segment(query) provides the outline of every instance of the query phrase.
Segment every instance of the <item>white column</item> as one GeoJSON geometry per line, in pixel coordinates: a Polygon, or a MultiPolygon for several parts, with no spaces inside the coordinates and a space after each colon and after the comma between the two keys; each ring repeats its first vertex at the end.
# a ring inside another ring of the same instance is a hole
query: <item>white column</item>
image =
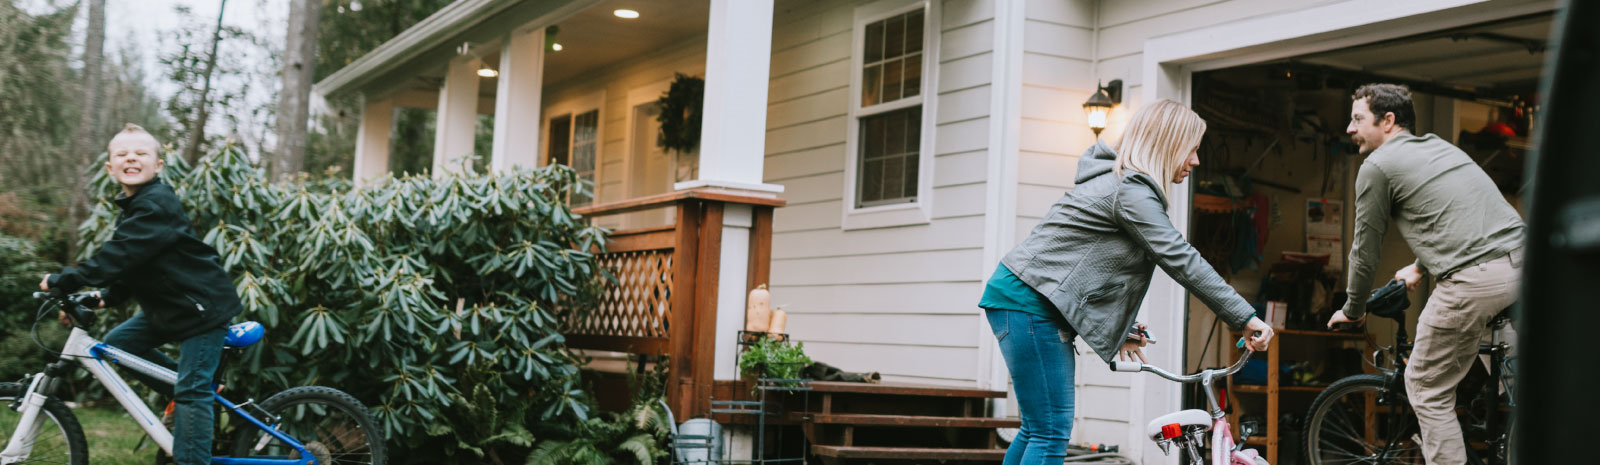
{"type": "Polygon", "coordinates": [[[753,225],[753,209],[749,204],[725,204],[722,225],[722,237],[719,261],[717,309],[714,380],[732,380],[738,377],[738,350],[736,336],[738,331],[744,329],[749,265],[750,236],[753,225]]]}
{"type": "Polygon", "coordinates": [[[354,167],[351,179],[358,184],[367,179],[384,174],[388,171],[388,164],[390,157],[390,139],[392,131],[393,113],[393,103],[388,98],[365,103],[356,143],[354,167]]]}
{"type": "Polygon", "coordinates": [[[711,0],[707,42],[705,91],[698,180],[677,183],[677,189],[713,186],[780,193],[783,187],[763,184],[764,149],[774,0],[711,0]]]}
{"type": "Polygon", "coordinates": [[[544,28],[536,28],[529,31],[515,31],[510,34],[501,53],[495,111],[493,152],[490,162],[492,171],[503,171],[518,166],[536,168],[539,148],[544,39],[544,28]]]}
{"type": "Polygon", "coordinates": [[[473,154],[475,130],[477,115],[479,79],[477,72],[482,63],[478,58],[458,57],[450,61],[439,97],[435,128],[435,146],[432,170],[435,175],[448,171],[458,171],[461,165],[454,160],[473,154]]]}

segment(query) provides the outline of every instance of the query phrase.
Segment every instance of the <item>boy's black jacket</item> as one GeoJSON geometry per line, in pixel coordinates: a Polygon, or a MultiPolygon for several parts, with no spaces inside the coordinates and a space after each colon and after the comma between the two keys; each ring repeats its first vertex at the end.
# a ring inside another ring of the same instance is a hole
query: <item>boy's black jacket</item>
{"type": "Polygon", "coordinates": [[[85,286],[109,287],[102,297],[107,306],[117,305],[131,297],[137,301],[162,338],[175,342],[224,326],[243,309],[232,281],[221,265],[218,252],[195,236],[179,198],[170,187],[157,178],[146,184],[132,196],[118,195],[115,202],[121,209],[113,236],[93,257],[50,277],[50,288],[72,293],[85,286]]]}

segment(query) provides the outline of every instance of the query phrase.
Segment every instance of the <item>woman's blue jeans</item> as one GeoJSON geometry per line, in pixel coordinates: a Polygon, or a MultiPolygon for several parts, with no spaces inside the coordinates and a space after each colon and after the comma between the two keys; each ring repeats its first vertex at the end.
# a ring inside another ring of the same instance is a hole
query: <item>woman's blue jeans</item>
{"type": "Polygon", "coordinates": [[[1074,380],[1075,356],[1072,343],[1073,333],[1065,323],[1025,312],[1004,310],[986,310],[986,314],[1009,370],[1020,407],[1021,428],[1007,450],[1003,465],[1060,465],[1065,458],[1074,415],[1075,395],[1074,380]]]}

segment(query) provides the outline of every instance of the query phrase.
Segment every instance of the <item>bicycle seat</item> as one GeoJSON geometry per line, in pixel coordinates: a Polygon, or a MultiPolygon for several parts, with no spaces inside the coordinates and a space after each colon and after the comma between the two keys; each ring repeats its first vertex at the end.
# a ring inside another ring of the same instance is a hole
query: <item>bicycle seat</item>
{"type": "Polygon", "coordinates": [[[1208,428],[1212,425],[1213,418],[1205,410],[1191,409],[1172,413],[1154,419],[1147,426],[1147,437],[1158,438],[1162,436],[1162,430],[1165,425],[1177,424],[1184,427],[1195,426],[1202,426],[1208,428]]]}
{"type": "Polygon", "coordinates": [[[241,323],[232,325],[228,327],[224,342],[226,347],[238,348],[247,347],[254,344],[264,337],[265,331],[264,327],[260,323],[253,321],[248,321],[241,323]]]}
{"type": "Polygon", "coordinates": [[[1403,321],[1405,317],[1405,310],[1411,305],[1405,284],[1397,280],[1391,280],[1385,285],[1373,291],[1372,295],[1368,298],[1367,309],[1368,313],[1382,317],[1403,321]]]}
{"type": "Polygon", "coordinates": [[[1487,328],[1496,329],[1503,327],[1511,320],[1515,317],[1515,312],[1516,304],[1511,305],[1501,311],[1489,321],[1487,328]]]}

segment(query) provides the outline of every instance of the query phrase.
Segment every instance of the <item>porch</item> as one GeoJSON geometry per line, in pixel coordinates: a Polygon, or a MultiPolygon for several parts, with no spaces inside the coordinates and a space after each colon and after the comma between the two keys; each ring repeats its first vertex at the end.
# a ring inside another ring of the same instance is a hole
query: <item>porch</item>
{"type": "Polygon", "coordinates": [[[768,279],[773,209],[784,205],[781,186],[762,183],[773,1],[719,0],[670,0],[664,1],[580,0],[561,2],[464,0],[454,3],[317,84],[315,91],[325,98],[360,95],[364,109],[357,141],[354,177],[358,183],[391,172],[505,171],[517,167],[568,166],[593,187],[589,196],[573,196],[573,210],[614,231],[601,262],[618,279],[597,310],[568,324],[569,346],[590,351],[599,372],[620,373],[628,360],[669,360],[668,400],[677,419],[707,416],[713,383],[737,378],[735,333],[742,328],[745,294],[768,279]],[[679,75],[705,79],[699,146],[691,151],[666,151],[656,143],[660,127],[658,102],[679,75]],[[395,131],[405,118],[431,120],[431,134],[421,138],[395,131]]]}

